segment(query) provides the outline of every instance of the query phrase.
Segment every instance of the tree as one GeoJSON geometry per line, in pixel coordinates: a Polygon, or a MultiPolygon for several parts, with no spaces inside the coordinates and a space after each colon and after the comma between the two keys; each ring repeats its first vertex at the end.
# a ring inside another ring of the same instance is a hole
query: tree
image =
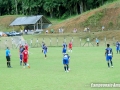
{"type": "Polygon", "coordinates": [[[55,8],[55,4],[54,0],[45,0],[45,2],[43,6],[44,10],[50,13],[50,16],[52,19],[53,15],[53,9],[55,8]]]}

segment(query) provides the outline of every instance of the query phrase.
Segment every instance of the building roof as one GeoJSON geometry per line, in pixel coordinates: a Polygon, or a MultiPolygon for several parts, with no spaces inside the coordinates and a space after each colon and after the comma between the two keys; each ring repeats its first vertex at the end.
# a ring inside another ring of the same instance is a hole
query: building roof
{"type": "Polygon", "coordinates": [[[48,19],[47,21],[47,17],[46,19],[43,15],[37,15],[35,16],[31,16],[19,17],[14,20],[10,25],[10,26],[14,26],[27,25],[32,25],[36,23],[42,18],[42,23],[45,23],[52,24],[48,19]]]}

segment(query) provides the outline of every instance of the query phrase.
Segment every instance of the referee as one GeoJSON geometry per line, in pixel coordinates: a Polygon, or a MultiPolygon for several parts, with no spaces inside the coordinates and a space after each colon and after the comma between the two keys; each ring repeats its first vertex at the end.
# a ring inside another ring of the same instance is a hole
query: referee
{"type": "Polygon", "coordinates": [[[9,68],[11,68],[10,61],[10,51],[8,46],[6,50],[6,54],[7,66],[9,68]]]}

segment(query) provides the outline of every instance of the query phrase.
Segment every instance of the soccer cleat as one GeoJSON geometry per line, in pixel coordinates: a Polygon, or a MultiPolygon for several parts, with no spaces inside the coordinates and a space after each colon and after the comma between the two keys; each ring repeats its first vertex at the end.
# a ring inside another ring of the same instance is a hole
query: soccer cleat
{"type": "Polygon", "coordinates": [[[114,67],[112,66],[111,66],[112,68],[114,67]]]}
{"type": "Polygon", "coordinates": [[[70,67],[68,70],[70,71],[70,67]]]}
{"type": "Polygon", "coordinates": [[[67,72],[69,72],[68,69],[67,72]]]}

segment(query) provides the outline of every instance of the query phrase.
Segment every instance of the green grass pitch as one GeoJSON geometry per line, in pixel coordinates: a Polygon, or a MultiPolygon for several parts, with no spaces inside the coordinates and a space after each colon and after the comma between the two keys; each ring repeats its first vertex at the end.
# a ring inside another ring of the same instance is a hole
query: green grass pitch
{"type": "Polygon", "coordinates": [[[11,64],[13,68],[7,68],[6,63],[5,54],[5,50],[0,50],[0,90],[120,90],[120,88],[91,88],[91,83],[120,83],[120,78],[119,80],[120,74],[120,69],[119,71],[120,65],[120,54],[116,54],[115,47],[113,47],[114,57],[113,55],[113,60],[114,68],[110,68],[108,69],[104,54],[105,52],[105,47],[73,47],[73,52],[68,54],[71,56],[70,63],[70,67],[71,71],[67,73],[65,72],[64,71],[62,61],[62,47],[48,47],[47,59],[45,59],[43,53],[41,52],[41,48],[30,48],[29,50],[30,54],[29,59],[29,63],[31,67],[30,69],[27,68],[23,69],[19,64],[19,56],[18,49],[11,49],[11,64]]]}

